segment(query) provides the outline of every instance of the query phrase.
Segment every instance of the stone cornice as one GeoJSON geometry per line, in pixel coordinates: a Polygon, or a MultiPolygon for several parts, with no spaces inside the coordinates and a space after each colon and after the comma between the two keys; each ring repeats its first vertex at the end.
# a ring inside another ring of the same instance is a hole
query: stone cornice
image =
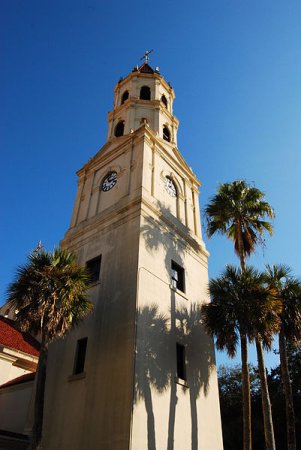
{"type": "Polygon", "coordinates": [[[143,139],[150,144],[148,145],[155,145],[156,152],[167,162],[178,168],[189,181],[194,190],[198,193],[198,188],[201,184],[192,170],[187,164],[178,149],[171,143],[169,143],[161,138],[146,124],[142,124],[137,130],[130,134],[120,137],[111,139],[76,173],[80,177],[85,176],[92,171],[94,171],[107,164],[118,156],[130,150],[132,145],[139,144],[143,139]],[[111,149],[109,148],[116,144],[116,147],[111,149]]]}
{"type": "Polygon", "coordinates": [[[168,218],[166,214],[161,210],[160,206],[156,206],[143,197],[142,200],[142,212],[144,212],[144,217],[147,218],[149,217],[148,210],[151,210],[153,214],[165,224],[169,229],[173,231],[185,242],[187,242],[190,247],[193,248],[196,253],[200,253],[208,259],[209,253],[207,250],[203,241],[199,238],[190,234],[189,231],[179,220],[174,217],[168,218]]]}
{"type": "Polygon", "coordinates": [[[194,235],[190,234],[189,230],[177,219],[173,216],[169,218],[162,210],[159,206],[149,201],[142,195],[140,194],[128,203],[128,197],[124,196],[124,202],[121,203],[118,209],[115,205],[93,217],[85,220],[73,228],[69,228],[61,242],[62,247],[72,248],[77,247],[79,242],[82,245],[91,239],[91,235],[96,234],[101,229],[103,233],[108,228],[116,228],[122,224],[142,214],[146,218],[150,217],[150,211],[152,219],[160,224],[159,220],[171,231],[177,234],[183,242],[184,242],[197,254],[201,254],[206,263],[209,255],[204,243],[201,239],[194,235]]]}
{"type": "Polygon", "coordinates": [[[122,104],[115,107],[112,111],[108,112],[108,121],[110,121],[114,118],[120,113],[129,109],[130,108],[135,108],[137,105],[142,106],[149,108],[154,108],[160,110],[161,113],[165,114],[172,123],[178,128],[179,124],[179,120],[164,106],[161,100],[142,100],[137,97],[132,96],[128,99],[122,104]]]}
{"type": "Polygon", "coordinates": [[[126,77],[115,85],[114,91],[115,93],[126,84],[131,80],[134,78],[139,78],[154,79],[163,85],[164,87],[172,97],[173,99],[175,98],[175,94],[173,89],[165,80],[162,75],[161,75],[157,73],[150,74],[144,73],[140,73],[136,71],[132,72],[126,77]]]}
{"type": "Polygon", "coordinates": [[[125,201],[118,209],[115,204],[106,210],[91,218],[81,222],[73,228],[69,228],[61,242],[62,247],[66,247],[68,248],[80,239],[81,244],[85,242],[85,238],[96,232],[101,228],[104,232],[107,227],[113,226],[116,227],[132,218],[140,215],[141,196],[140,195],[128,203],[128,196],[124,197],[125,201]]]}

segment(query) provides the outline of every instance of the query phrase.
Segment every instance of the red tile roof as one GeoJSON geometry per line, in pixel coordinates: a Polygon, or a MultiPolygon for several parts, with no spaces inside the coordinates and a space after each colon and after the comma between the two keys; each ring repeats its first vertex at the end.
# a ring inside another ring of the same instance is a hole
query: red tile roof
{"type": "Polygon", "coordinates": [[[0,389],[6,387],[14,385],[22,384],[23,383],[34,380],[35,376],[35,372],[31,372],[20,376],[12,380],[10,380],[1,385],[0,384],[0,389]]]}
{"type": "Polygon", "coordinates": [[[21,332],[16,326],[15,322],[13,320],[0,316],[0,345],[6,346],[19,351],[35,356],[39,356],[40,343],[28,333],[21,332]]]}

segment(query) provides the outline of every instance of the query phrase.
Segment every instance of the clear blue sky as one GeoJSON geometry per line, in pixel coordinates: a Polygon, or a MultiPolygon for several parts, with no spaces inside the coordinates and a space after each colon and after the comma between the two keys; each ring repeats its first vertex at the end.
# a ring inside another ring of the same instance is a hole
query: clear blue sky
{"type": "MultiPolygon", "coordinates": [[[[250,262],[260,268],[266,263],[286,263],[292,267],[296,275],[300,275],[300,254],[299,231],[301,216],[300,198],[301,136],[301,3],[297,1],[258,0],[174,1],[149,2],[133,1],[2,0],[0,4],[1,58],[0,86],[1,94],[1,153],[2,201],[0,230],[2,255],[1,262],[0,304],[4,301],[7,284],[11,281],[16,268],[41,239],[46,249],[52,249],[62,238],[69,225],[76,189],[76,172],[105,142],[107,127],[107,112],[112,109],[113,89],[120,76],[126,76],[138,62],[146,49],[154,49],[150,65],[159,66],[166,80],[171,82],[176,92],[175,113],[180,120],[178,146],[184,157],[202,182],[201,205],[205,204],[214,193],[218,183],[243,178],[253,183],[265,192],[276,213],[274,238],[267,238],[265,251],[259,250],[250,262]]],[[[218,276],[226,263],[236,262],[231,244],[223,238],[213,238],[207,245],[210,252],[210,276],[218,276]]],[[[218,362],[225,361],[224,355],[218,355],[218,362]]],[[[274,364],[275,360],[271,355],[268,364],[274,364]]]]}

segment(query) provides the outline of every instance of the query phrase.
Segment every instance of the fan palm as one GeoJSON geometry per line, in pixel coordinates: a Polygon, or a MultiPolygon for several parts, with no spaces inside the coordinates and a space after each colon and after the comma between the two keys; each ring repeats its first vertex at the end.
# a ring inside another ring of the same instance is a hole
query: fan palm
{"type": "Polygon", "coordinates": [[[287,352],[287,343],[295,344],[301,341],[301,282],[291,275],[291,270],[288,266],[282,265],[267,265],[266,270],[265,279],[269,286],[276,290],[278,298],[282,303],[282,309],[279,315],[281,326],[279,334],[279,348],[281,375],[282,379],[286,405],[287,439],[288,450],[296,450],[295,420],[292,391],[289,370],[287,352]]]}
{"type": "MultiPolygon", "coordinates": [[[[234,242],[234,249],[240,261],[241,270],[244,271],[246,266],[246,257],[251,255],[255,250],[257,244],[263,244],[263,234],[266,230],[272,235],[272,225],[266,218],[274,219],[274,212],[270,205],[264,199],[264,193],[255,187],[251,186],[244,180],[237,180],[233,182],[221,184],[216,195],[212,197],[205,209],[205,213],[207,224],[207,234],[210,239],[216,233],[225,235],[234,242]]],[[[250,395],[247,395],[247,388],[249,391],[250,383],[248,369],[248,363],[247,342],[245,341],[242,346],[246,347],[246,351],[242,353],[242,357],[247,359],[243,363],[245,367],[245,371],[243,371],[243,377],[247,377],[243,384],[243,400],[244,446],[245,450],[250,450],[252,446],[251,433],[251,406],[250,395]]],[[[245,340],[245,336],[240,337],[245,340]]]]}
{"type": "Polygon", "coordinates": [[[262,395],[265,429],[266,444],[268,449],[275,449],[271,411],[264,362],[262,345],[269,346],[271,342],[273,330],[277,329],[278,323],[276,311],[279,311],[279,305],[271,295],[268,289],[262,286],[262,277],[253,267],[245,267],[244,271],[228,265],[221,277],[211,280],[209,284],[211,303],[202,307],[202,316],[206,327],[210,334],[216,338],[216,345],[219,350],[226,350],[229,356],[233,358],[236,354],[238,344],[240,340],[242,367],[242,385],[244,428],[244,449],[251,449],[251,435],[248,429],[251,424],[247,422],[250,416],[250,387],[248,363],[248,354],[247,339],[256,340],[256,344],[262,390],[262,395]]]}
{"type": "Polygon", "coordinates": [[[26,264],[18,268],[16,278],[8,287],[8,303],[18,311],[16,321],[22,331],[26,331],[40,335],[41,345],[40,354],[36,377],[37,377],[35,402],[34,421],[31,444],[32,449],[38,448],[41,440],[43,419],[43,411],[47,361],[48,345],[55,339],[63,336],[81,321],[92,310],[92,304],[84,295],[89,286],[89,275],[85,268],[78,265],[74,255],[62,249],[56,249],[52,252],[41,251],[30,254],[26,264]]]}
{"type": "Polygon", "coordinates": [[[209,237],[217,233],[224,234],[234,242],[235,251],[239,258],[242,270],[244,270],[246,257],[255,251],[256,245],[263,242],[262,235],[266,230],[272,235],[272,225],[266,218],[274,219],[274,213],[272,208],[264,199],[264,193],[255,187],[252,187],[243,180],[238,180],[233,182],[221,184],[216,195],[212,197],[209,203],[205,208],[205,212],[207,223],[207,233],[209,237]]]}
{"type": "Polygon", "coordinates": [[[263,348],[270,350],[273,340],[274,334],[278,332],[280,327],[279,315],[282,310],[282,305],[276,295],[275,289],[269,287],[264,284],[264,278],[263,274],[258,274],[254,280],[255,284],[254,287],[253,298],[251,301],[249,312],[250,314],[249,319],[250,329],[249,327],[248,337],[251,342],[255,340],[257,355],[259,376],[261,385],[262,408],[263,414],[265,442],[267,450],[275,450],[275,442],[272,415],[271,405],[268,387],[263,348]]]}

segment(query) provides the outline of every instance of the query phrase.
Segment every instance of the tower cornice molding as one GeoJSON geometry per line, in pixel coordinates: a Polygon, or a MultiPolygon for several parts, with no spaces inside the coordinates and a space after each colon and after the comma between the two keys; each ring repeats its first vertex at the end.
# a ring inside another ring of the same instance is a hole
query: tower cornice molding
{"type": "Polygon", "coordinates": [[[75,173],[80,177],[83,177],[107,164],[121,154],[126,153],[131,149],[130,144],[134,141],[138,138],[132,134],[119,138],[112,138],[79,170],[75,173]],[[118,139],[119,143],[122,139],[123,141],[121,145],[114,147],[110,152],[109,150],[111,146],[115,144],[114,140],[118,139]]]}
{"type": "Polygon", "coordinates": [[[110,207],[107,211],[103,211],[95,216],[77,224],[77,225],[68,229],[63,239],[60,243],[62,247],[68,247],[80,239],[82,243],[82,239],[90,239],[91,234],[98,233],[100,227],[104,231],[108,228],[114,226],[116,227],[128,220],[132,219],[135,215],[139,216],[141,209],[141,193],[129,202],[126,198],[123,205],[122,203],[118,209],[116,206],[110,207]]]}
{"type": "Polygon", "coordinates": [[[197,190],[201,186],[201,182],[197,178],[190,167],[186,163],[177,147],[173,146],[172,144],[168,143],[164,140],[150,131],[152,144],[154,145],[155,151],[158,154],[167,162],[170,163],[171,160],[178,169],[182,170],[185,178],[188,179],[191,185],[195,185],[197,190]],[[168,146],[169,150],[168,152],[166,148],[168,146]]]}
{"type": "Polygon", "coordinates": [[[163,114],[167,116],[167,117],[171,122],[173,124],[178,128],[179,124],[179,119],[174,115],[163,105],[162,101],[157,99],[149,100],[144,100],[137,97],[131,96],[122,104],[117,106],[112,110],[108,112],[108,120],[111,121],[116,118],[119,114],[126,111],[131,108],[134,108],[138,106],[142,106],[148,108],[146,109],[151,109],[155,108],[163,114]]]}
{"type": "Polygon", "coordinates": [[[159,74],[154,72],[153,74],[144,73],[140,73],[136,71],[132,72],[122,80],[120,81],[115,85],[114,92],[116,94],[118,90],[128,83],[128,81],[132,80],[136,78],[155,79],[155,82],[162,84],[174,101],[175,97],[175,94],[173,89],[170,85],[170,84],[166,82],[163,76],[159,74]]]}
{"type": "Polygon", "coordinates": [[[137,130],[130,134],[122,137],[110,139],[82,168],[77,171],[77,176],[81,179],[88,176],[88,174],[95,171],[108,164],[118,156],[131,150],[132,146],[138,144],[144,140],[145,143],[153,147],[155,152],[169,164],[173,165],[175,170],[182,172],[183,176],[187,181],[188,185],[192,187],[197,195],[198,193],[198,188],[202,185],[185,161],[176,147],[161,138],[146,124],[142,124],[137,130]],[[119,145],[114,146],[119,143],[119,145]],[[109,148],[115,146],[111,149],[109,148]]]}
{"type": "MultiPolygon", "coordinates": [[[[159,224],[158,219],[164,223],[167,227],[168,231],[180,236],[183,242],[187,243],[189,247],[193,249],[196,254],[201,253],[206,259],[209,257],[209,253],[206,248],[205,244],[198,236],[189,234],[187,233],[188,229],[178,220],[174,218],[170,219],[163,213],[159,205],[155,205],[147,200],[143,195],[142,198],[141,205],[142,209],[142,213],[145,218],[149,220],[149,210],[153,212],[152,220],[154,220],[159,224]]],[[[183,246],[188,247],[184,243],[183,246]]]]}

